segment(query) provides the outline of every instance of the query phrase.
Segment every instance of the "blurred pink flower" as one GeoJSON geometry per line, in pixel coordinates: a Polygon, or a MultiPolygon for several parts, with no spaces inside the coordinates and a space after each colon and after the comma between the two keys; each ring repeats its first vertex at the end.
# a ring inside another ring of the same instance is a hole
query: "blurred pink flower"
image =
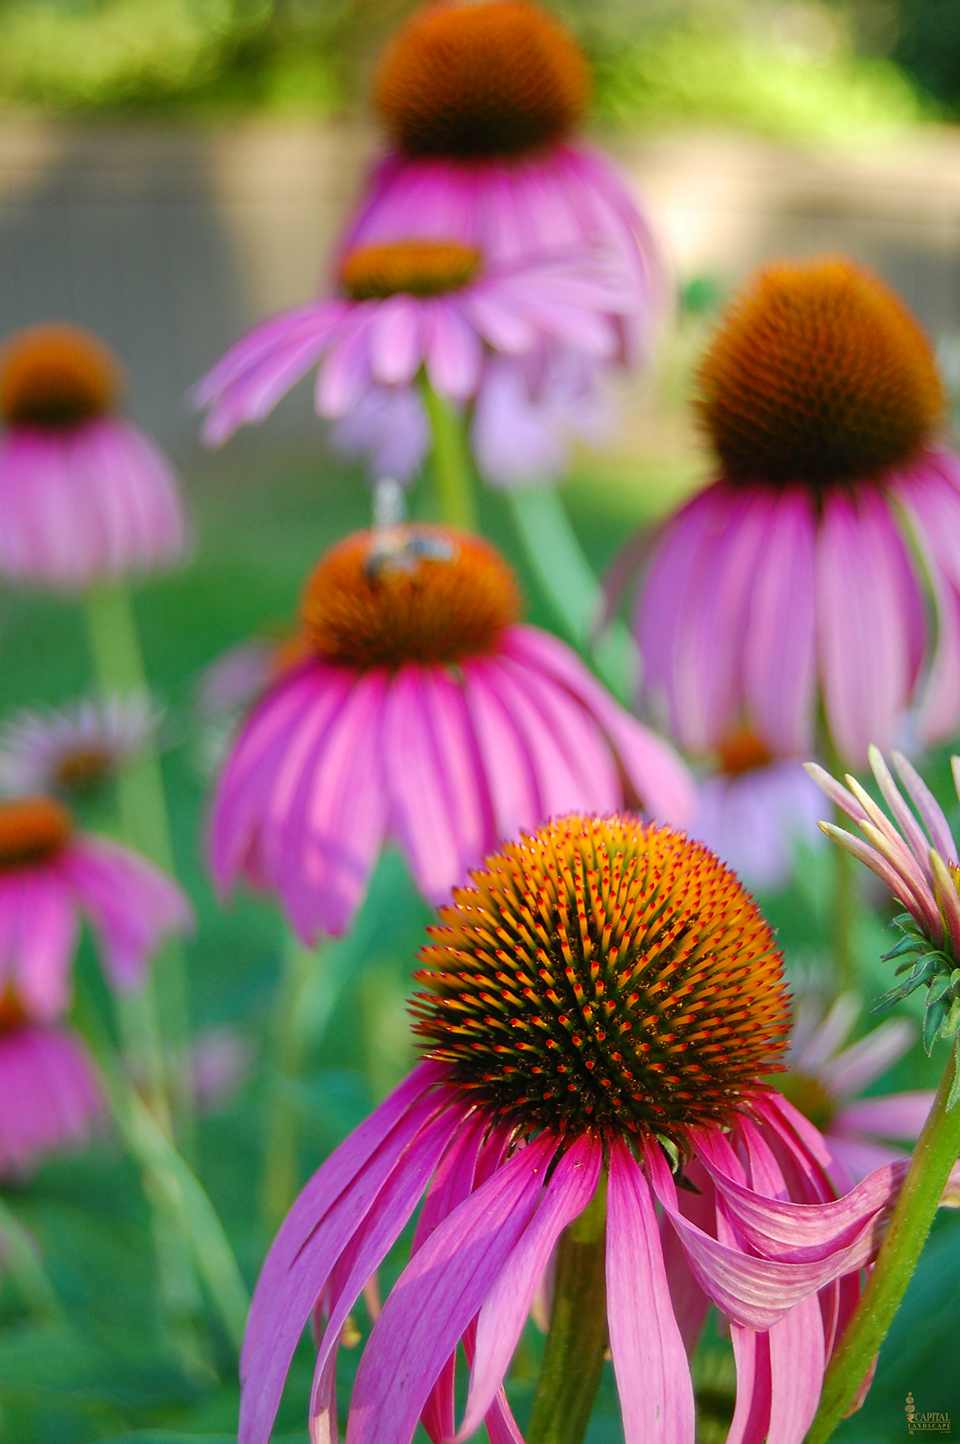
{"type": "Polygon", "coordinates": [[[698,844],[636,819],[567,817],[505,848],[457,892],[421,955],[423,990],[413,1006],[426,1059],[338,1149],[302,1191],[272,1246],[255,1289],[241,1361],[240,1444],[267,1444],[291,1359],[312,1315],[319,1340],[310,1415],[311,1439],[337,1439],[336,1361],[342,1330],[365,1282],[395,1244],[423,1197],[410,1260],[387,1298],[365,1346],[352,1390],[346,1444],[409,1444],[419,1420],[433,1442],[468,1439],[484,1421],[493,1444],[521,1440],[501,1386],[544,1272],[566,1229],[591,1204],[595,1238],[603,1240],[601,1176],[606,1171],[605,1241],[594,1256],[606,1282],[607,1335],[583,1337],[583,1368],[600,1365],[608,1337],[627,1444],[695,1444],[695,1412],[689,1362],[712,1301],[728,1319],[739,1374],[730,1440],[799,1444],[817,1407],[826,1362],[860,1294],[860,1270],[873,1259],[903,1175],[904,1164],[887,1165],[839,1200],[824,1168],[830,1159],[820,1134],[755,1076],[777,1062],[788,1017],[781,961],[770,932],[732,874],[698,844]],[[708,929],[711,945],[703,952],[693,942],[670,979],[685,978],[683,1001],[656,991],[665,937],[708,929]],[[690,1030],[683,1050],[670,1048],[670,1067],[683,1078],[664,1076],[661,1029],[690,1030]],[[464,1415],[455,1419],[458,1345],[471,1370],[464,1415]],[[663,875],[672,885],[650,908],[663,875]]]}
{"type": "Polygon", "coordinates": [[[657,544],[636,614],[648,691],[665,701],[674,735],[692,751],[711,750],[727,732],[747,723],[775,756],[802,756],[813,751],[819,706],[836,752],[854,767],[864,764],[871,740],[888,747],[928,658],[930,677],[921,700],[918,734],[927,740],[948,735],[960,719],[960,462],[947,451],[931,449],[944,401],[929,343],[900,301],[879,279],[843,259],[772,266],[733,304],[701,367],[698,407],[724,473],[669,520],[657,544]],[[923,594],[930,589],[937,607],[937,649],[929,645],[923,594]]]}
{"type": "Polygon", "coordinates": [[[373,387],[406,389],[422,368],[435,391],[459,403],[476,396],[489,352],[523,356],[550,341],[561,341],[592,357],[609,357],[618,349],[617,331],[610,317],[628,311],[633,303],[621,278],[600,252],[555,255],[522,264],[490,266],[478,250],[453,242],[422,239],[417,229],[399,240],[352,249],[343,259],[339,279],[342,296],[293,309],[264,323],[234,345],[193,390],[197,406],[210,409],[202,433],[209,445],[221,445],[242,423],[261,421],[297,380],[320,361],[315,393],[318,414],[329,419],[347,418],[373,387]]]}
{"type": "Polygon", "coordinates": [[[93,336],[69,325],[46,325],[28,329],[9,338],[0,354],[0,412],[7,428],[0,442],[0,575],[8,582],[41,585],[70,591],[83,589],[103,580],[170,565],[184,555],[186,527],[177,481],[171,466],[156,446],[131,424],[111,413],[121,384],[119,368],[111,353],[93,336]]]}
{"type": "Polygon", "coordinates": [[[689,825],[689,833],[706,844],[752,888],[774,889],[786,884],[793,867],[796,844],[801,841],[808,847],[818,847],[823,840],[818,825],[822,807],[817,789],[798,761],[773,759],[752,733],[742,730],[725,737],[717,750],[718,771],[697,781],[698,808],[689,825]]]}
{"type": "Polygon", "coordinates": [[[200,1114],[212,1113],[227,1104],[243,1085],[251,1071],[254,1059],[253,1044],[235,1029],[221,1025],[196,1035],[192,1042],[191,1055],[193,1101],[200,1114]]]}
{"type": "Polygon", "coordinates": [[[83,698],[60,709],[23,710],[7,721],[0,733],[0,790],[12,796],[61,791],[68,793],[85,791],[112,777],[139,754],[156,729],[161,716],[147,696],[134,695],[124,698],[114,696],[105,701],[83,698]]]}
{"type": "Polygon", "coordinates": [[[543,631],[515,623],[520,604],[512,574],[491,546],[465,532],[413,526],[353,535],[331,550],[319,564],[305,590],[301,618],[313,655],[283,676],[258,704],[233,747],[216,790],[211,827],[211,864],[219,887],[229,889],[240,876],[278,893],[298,933],[309,943],[319,931],[336,936],[350,925],[386,836],[398,842],[423,893],[439,903],[500,840],[574,807],[603,813],[640,803],[652,815],[682,823],[693,807],[692,782],[673,750],[617,705],[567,646],[543,631]]]}
{"type": "Polygon", "coordinates": [[[775,1080],[775,1085],[822,1133],[831,1154],[830,1175],[839,1190],[845,1191],[875,1168],[908,1156],[905,1151],[891,1145],[887,1139],[915,1144],[934,1100],[933,1090],[916,1090],[860,1099],[858,1095],[904,1055],[916,1040],[917,1028],[908,1019],[891,1019],[849,1046],[843,1047],[862,1010],[862,1000],[852,993],[844,993],[825,1012],[821,1000],[808,996],[800,998],[788,1058],[789,1071],[775,1080]]]}
{"type": "Polygon", "coordinates": [[[93,1070],[81,1042],[67,1027],[11,1021],[9,1004],[0,1003],[0,1177],[20,1179],[29,1173],[42,1155],[68,1147],[86,1144],[103,1123],[103,1103],[93,1070]]]}
{"type": "Polygon", "coordinates": [[[190,930],[193,910],[179,886],[138,854],[109,840],[74,831],[69,811],[51,798],[36,797],[0,804],[0,1000],[9,992],[25,1019],[44,1024],[59,1018],[70,1005],[70,974],[83,914],[90,923],[109,984],[121,992],[141,987],[150,957],[165,937],[190,930]]]}

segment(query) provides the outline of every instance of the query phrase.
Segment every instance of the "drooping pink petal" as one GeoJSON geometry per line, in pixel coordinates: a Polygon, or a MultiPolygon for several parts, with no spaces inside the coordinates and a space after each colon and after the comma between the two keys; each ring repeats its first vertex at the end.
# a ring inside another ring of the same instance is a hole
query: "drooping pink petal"
{"type": "Polygon", "coordinates": [[[83,836],[74,839],[56,862],[58,870],[69,884],[92,925],[105,968],[113,986],[126,991],[142,985],[148,963],[165,938],[189,932],[194,924],[194,910],[177,882],[133,851],[100,837],[83,836]]]}
{"type": "Polygon", "coordinates": [[[760,1333],[731,1321],[730,1331],[736,1367],[736,1401],[734,1414],[727,1436],[726,1444],[764,1444],[768,1432],[772,1389],[769,1333],[760,1333]]]}
{"type": "Polygon", "coordinates": [[[315,389],[315,406],[319,415],[328,419],[335,419],[346,415],[357,403],[371,381],[370,332],[378,310],[376,301],[359,304],[344,320],[319,369],[315,389]]]}
{"type": "Polygon", "coordinates": [[[93,1070],[79,1039],[63,1027],[25,1025],[0,1033],[0,1177],[22,1179],[42,1154],[86,1143],[103,1125],[104,1105],[93,1070]]]}
{"type": "Polygon", "coordinates": [[[835,1056],[824,1061],[818,1070],[821,1083],[837,1098],[853,1098],[874,1081],[907,1052],[917,1037],[917,1028],[908,1019],[890,1019],[835,1056]]]}
{"type": "Polygon", "coordinates": [[[557,1142],[544,1136],[519,1151],[439,1225],[409,1263],[389,1296],[369,1339],[357,1373],[347,1431],[347,1444],[408,1444],[437,1375],[482,1304],[539,1202],[547,1166],[557,1142]]]}
{"type": "Polygon", "coordinates": [[[412,381],[419,369],[423,355],[423,319],[424,303],[417,298],[404,294],[398,294],[381,301],[372,315],[368,340],[371,374],[375,381],[383,385],[405,385],[412,381]]]}
{"type": "Polygon", "coordinates": [[[524,830],[530,831],[548,814],[541,801],[537,780],[537,769],[526,738],[501,698],[501,669],[497,658],[470,658],[463,665],[463,691],[490,796],[496,837],[502,839],[514,839],[524,830]]]}
{"type": "Polygon", "coordinates": [[[53,1022],[68,1010],[72,994],[71,968],[78,940],[79,924],[77,904],[69,884],[59,875],[57,867],[48,865],[28,870],[16,870],[0,878],[6,936],[0,940],[0,945],[7,953],[7,968],[22,1006],[31,1019],[42,1023],[53,1022]]]}
{"type": "Polygon", "coordinates": [[[560,1160],[542,1196],[537,1210],[482,1306],[477,1323],[475,1349],[465,1415],[456,1436],[457,1444],[465,1444],[486,1416],[502,1384],[531,1307],[538,1282],[563,1229],[586,1208],[596,1189],[603,1157],[600,1142],[588,1135],[576,1141],[560,1160]]]}
{"type": "Polygon", "coordinates": [[[817,591],[818,643],[824,704],[831,736],[843,759],[862,767],[871,741],[885,751],[892,740],[894,726],[909,701],[925,643],[922,600],[887,500],[880,492],[861,489],[855,501],[839,490],[826,494],[817,542],[817,591]]]}
{"type": "Polygon", "coordinates": [[[628,1148],[617,1138],[610,1143],[607,1207],[606,1283],[610,1345],[618,1387],[626,1444],[694,1444],[694,1396],[685,1347],[672,1308],[655,1209],[649,1186],[628,1148]]]}
{"type": "Polygon", "coordinates": [[[475,394],[481,378],[483,363],[483,349],[476,332],[465,319],[456,304],[437,304],[429,318],[429,331],[424,347],[426,372],[431,384],[436,391],[457,401],[466,401],[475,394]]]}
{"type": "Polygon", "coordinates": [[[572,651],[550,634],[528,626],[511,628],[504,644],[506,651],[559,682],[588,709],[608,739],[632,787],[645,809],[660,820],[683,826],[693,814],[696,800],[690,775],[671,747],[621,708],[587,670],[572,651]]]}
{"type": "Polygon", "coordinates": [[[935,1094],[930,1090],[913,1090],[891,1095],[852,1100],[839,1108],[832,1121],[832,1127],[842,1132],[853,1131],[906,1142],[914,1142],[920,1133],[932,1106],[935,1094]]]}
{"type": "Polygon", "coordinates": [[[862,1010],[862,1003],[858,995],[852,992],[845,992],[836,999],[803,1046],[792,1059],[792,1068],[809,1075],[817,1073],[845,1042],[862,1010]]]}
{"type": "MultiPolygon", "coordinates": [[[[673,1310],[688,1357],[693,1358],[709,1309],[710,1302],[691,1269],[677,1234],[666,1218],[661,1223],[661,1246],[673,1310]]],[[[678,1206],[681,1212],[705,1232],[710,1232],[714,1221],[716,1204],[714,1184],[699,1159],[694,1156],[685,1168],[685,1176],[699,1191],[678,1190],[678,1206]]]]}
{"type": "Polygon", "coordinates": [[[806,486],[782,490],[767,521],[764,544],[757,555],[743,657],[744,697],[749,717],[776,756],[791,756],[809,751],[812,741],[816,694],[816,624],[814,546],[816,523],[813,500],[806,486]]]}

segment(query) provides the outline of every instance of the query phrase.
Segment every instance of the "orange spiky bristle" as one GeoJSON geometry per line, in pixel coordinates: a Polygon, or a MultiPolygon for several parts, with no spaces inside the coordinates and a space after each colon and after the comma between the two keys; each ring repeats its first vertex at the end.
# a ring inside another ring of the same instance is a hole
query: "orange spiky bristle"
{"type": "Polygon", "coordinates": [[[25,866],[45,860],[60,851],[66,843],[72,831],[72,820],[69,812],[61,803],[52,798],[39,796],[19,799],[0,805],[0,870],[25,866]]]}
{"type": "Polygon", "coordinates": [[[359,247],[347,255],[341,264],[340,283],[346,294],[355,300],[377,299],[403,293],[419,296],[431,296],[461,289],[471,281],[479,270],[482,258],[477,249],[452,241],[424,240],[405,240],[359,247]]]}
{"type": "Polygon", "coordinates": [[[446,664],[495,651],[504,629],[518,619],[521,601],[513,574],[498,552],[479,536],[445,527],[414,525],[389,529],[389,533],[359,532],[345,538],[325,555],[306,584],[300,612],[304,631],[314,649],[328,659],[363,668],[377,666],[400,667],[403,663],[446,664]]]}
{"type": "Polygon", "coordinates": [[[805,482],[819,488],[836,482],[871,479],[909,459],[932,435],[944,411],[944,394],[928,338],[896,294],[871,272],[843,258],[822,258],[811,262],[779,263],[766,268],[728,310],[699,370],[696,409],[729,478],[742,481],[805,482]]]}
{"type": "Polygon", "coordinates": [[[0,414],[9,425],[32,425],[50,430],[69,430],[96,416],[104,414],[113,407],[122,388],[122,373],[112,353],[98,338],[72,325],[58,323],[27,328],[8,339],[0,352],[0,414]]]}
{"type": "Polygon", "coordinates": [[[778,1070],[789,1027],[788,995],[772,933],[735,875],[705,848],[674,831],[625,816],[599,820],[573,815],[546,825],[491,857],[441,913],[415,979],[426,989],[414,999],[415,1029],[427,1056],[447,1063],[454,1081],[509,1122],[529,1132],[544,1127],[567,1133],[607,1127],[633,1133],[645,1129],[682,1141],[685,1127],[726,1119],[760,1090],[759,1075],[778,1070]]]}
{"type": "Polygon", "coordinates": [[[516,156],[559,141],[579,123],[591,92],[589,70],[577,42],[565,26],[545,9],[526,0],[485,0],[481,3],[453,3],[439,0],[420,7],[387,45],[375,79],[373,101],[397,144],[406,154],[466,159],[516,156]]]}

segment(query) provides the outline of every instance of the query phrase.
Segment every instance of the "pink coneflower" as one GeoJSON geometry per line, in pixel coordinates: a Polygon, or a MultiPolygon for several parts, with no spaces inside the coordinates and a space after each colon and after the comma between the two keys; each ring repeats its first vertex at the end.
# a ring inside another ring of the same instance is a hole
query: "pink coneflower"
{"type": "Polygon", "coordinates": [[[376,858],[387,835],[399,844],[425,896],[441,902],[499,840],[577,806],[602,812],[637,803],[656,816],[682,823],[692,808],[692,784],[673,750],[615,704],[571,650],[544,631],[517,624],[519,597],[513,575],[491,545],[470,534],[439,527],[407,526],[354,534],[327,552],[306,585],[300,616],[311,655],[283,676],[257,706],[238,738],[218,784],[212,819],[212,863],[217,882],[226,890],[241,876],[276,891],[304,940],[344,931],[362,900],[376,858]]]}
{"type": "Polygon", "coordinates": [[[56,1025],[39,1025],[28,1022],[9,988],[0,1000],[0,1177],[21,1178],[30,1173],[40,1156],[87,1143],[103,1121],[103,1101],[88,1058],[78,1038],[69,1029],[56,1025]]]}
{"type": "Polygon", "coordinates": [[[917,1029],[909,1020],[900,1018],[887,1021],[854,1043],[844,1046],[862,1010],[862,1001],[853,993],[844,993],[825,1012],[819,999],[807,996],[800,1001],[787,1060],[788,1070],[773,1083],[822,1133],[833,1158],[829,1171],[836,1186],[843,1191],[881,1165],[908,1157],[905,1151],[892,1145],[894,1141],[915,1144],[934,1100],[933,1090],[915,1090],[860,1099],[859,1094],[902,1057],[916,1040],[917,1029]]]}
{"type": "Polygon", "coordinates": [[[200,382],[193,393],[197,404],[210,410],[202,432],[208,444],[222,444],[241,423],[261,421],[296,381],[320,361],[315,397],[318,414],[329,419],[346,417],[374,387],[405,390],[422,369],[436,393],[460,403],[474,397],[480,384],[487,354],[525,355],[550,342],[563,342],[592,357],[610,357],[618,348],[618,331],[610,316],[629,311],[633,302],[622,279],[603,256],[593,253],[568,253],[509,265],[491,266],[477,248],[456,241],[424,239],[416,229],[402,239],[353,247],[343,258],[338,276],[341,295],[293,309],[266,322],[235,344],[200,382]]]}
{"type": "Polygon", "coordinates": [[[626,188],[606,158],[570,139],[585,114],[590,92],[589,68],[573,36],[554,14],[526,0],[496,0],[467,5],[441,2],[421,5],[389,41],[374,79],[373,102],[395,147],[378,166],[344,242],[344,249],[421,235],[475,247],[494,265],[521,265],[566,251],[612,254],[628,280],[634,303],[625,323],[618,323],[627,353],[633,355],[650,322],[658,269],[651,233],[626,188]]]}
{"type": "MultiPolygon", "coordinates": [[[[827,1176],[828,1152],[818,1132],[757,1076],[779,1066],[788,1029],[788,998],[772,934],[736,878],[705,849],[669,829],[631,819],[567,817],[493,855],[445,909],[424,951],[414,1012],[425,1061],[340,1147],[307,1185],[278,1234],[257,1284],[242,1356],[241,1444],[266,1444],[294,1350],[312,1314],[320,1340],[311,1407],[311,1438],[336,1440],[336,1359],[342,1328],[364,1284],[396,1241],[424,1194],[410,1262],[386,1299],[359,1364],[346,1427],[346,1444],[408,1444],[420,1419],[433,1442],[468,1439],[485,1419],[492,1441],[519,1440],[501,1385],[539,1284],[556,1251],[549,1350],[566,1337],[553,1378],[572,1382],[582,1438],[609,1340],[627,1444],[694,1444],[694,1400],[688,1361],[711,1301],[728,1317],[738,1368],[738,1394],[730,1439],[799,1444],[816,1409],[825,1362],[859,1294],[859,1270],[873,1258],[904,1167],[891,1164],[838,1200],[827,1176]],[[465,1413],[458,1427],[453,1408],[459,1343],[472,1369],[465,1413]]],[[[567,1404],[549,1391],[533,1400],[542,1426],[567,1404]]]]}
{"type": "Polygon", "coordinates": [[[175,882],[133,851],[105,839],[75,831],[68,809],[52,798],[36,797],[0,804],[0,997],[11,988],[26,1018],[39,1022],[52,1022],[65,1012],[71,1000],[70,975],[82,916],[90,923],[109,984],[122,992],[140,987],[149,958],[165,937],[188,930],[193,920],[189,902],[175,882]]]}
{"type": "Polygon", "coordinates": [[[649,689],[665,697],[675,735],[691,750],[710,750],[728,732],[747,722],[774,756],[810,755],[819,704],[835,750],[853,766],[864,763],[871,739],[888,746],[900,716],[913,698],[927,649],[923,590],[930,590],[938,613],[938,640],[918,727],[925,738],[947,735],[960,717],[960,463],[934,440],[944,398],[929,343],[914,319],[880,279],[843,258],[773,265],[734,303],[700,367],[698,410],[722,468],[722,476],[666,523],[640,600],[637,622],[649,689]]]}
{"type": "Polygon", "coordinates": [[[104,701],[84,697],[62,709],[23,710],[7,722],[0,733],[0,790],[12,796],[51,792],[78,793],[89,791],[116,776],[117,772],[137,757],[156,730],[160,715],[147,696],[134,695],[124,698],[114,696],[104,701]]]}
{"type": "Polygon", "coordinates": [[[690,834],[706,844],[752,888],[777,889],[786,883],[792,871],[798,842],[813,848],[823,841],[818,826],[822,805],[816,789],[798,761],[772,758],[764,745],[746,728],[725,737],[716,749],[717,771],[698,780],[697,809],[689,825],[690,834]]]}
{"type": "Polygon", "coordinates": [[[138,429],[112,413],[123,381],[116,359],[97,338],[71,325],[55,324],[32,327],[9,338],[0,355],[0,415],[8,428],[0,441],[0,574],[7,581],[78,590],[104,580],[169,565],[182,555],[185,545],[185,523],[176,478],[166,458],[138,429]]]}

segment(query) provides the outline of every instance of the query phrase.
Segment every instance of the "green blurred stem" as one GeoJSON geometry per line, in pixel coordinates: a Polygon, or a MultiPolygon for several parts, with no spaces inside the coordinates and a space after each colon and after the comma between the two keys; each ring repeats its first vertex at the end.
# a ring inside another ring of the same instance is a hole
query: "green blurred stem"
{"type": "Polygon", "coordinates": [[[479,528],[473,482],[473,467],[467,440],[465,421],[453,403],[433,389],[424,372],[420,375],[420,389],[430,423],[433,438],[432,465],[442,520],[451,525],[474,531],[479,528]]]}
{"type": "Polygon", "coordinates": [[[152,1207],[161,1293],[167,1321],[182,1353],[192,1352],[194,1364],[204,1365],[196,1340],[192,1321],[200,1303],[195,1284],[197,1274],[204,1283],[211,1303],[232,1345],[240,1351],[249,1303],[249,1295],[219,1217],[201,1183],[129,1081],[81,974],[78,978],[75,1018],[89,1045],[99,1067],[101,1085],[120,1136],[141,1171],[145,1192],[152,1207]]]}
{"type": "Polygon", "coordinates": [[[849,1411],[858,1388],[886,1336],[915,1269],[951,1171],[960,1154],[960,1103],[947,1107],[958,1064],[958,1042],[952,1045],[932,1108],[913,1153],[910,1166],[892,1214],[875,1265],[852,1318],[832,1358],[825,1377],[819,1408],[804,1444],[824,1444],[849,1411]]]}
{"type": "Polygon", "coordinates": [[[45,1270],[37,1250],[24,1227],[11,1212],[4,1201],[0,1198],[0,1266],[12,1281],[24,1303],[39,1323],[50,1325],[64,1325],[65,1319],[59,1300],[45,1270]]]}
{"type": "MultiPolygon", "coordinates": [[[[857,973],[853,937],[857,908],[856,862],[850,853],[840,846],[832,848],[834,873],[833,912],[831,934],[836,974],[835,981],[837,995],[857,986],[857,973]]],[[[835,809],[836,825],[842,825],[840,809],[835,809]]]]}
{"type": "MultiPolygon", "coordinates": [[[[169,1086],[188,1077],[190,1034],[187,972],[181,943],[170,939],[156,956],[148,985],[139,995],[124,1000],[119,1011],[126,1046],[144,1076],[147,1095],[158,1119],[166,1125],[172,1106],[182,1147],[193,1157],[195,1124],[190,1084],[169,1086]]],[[[98,685],[104,697],[150,694],[129,587],[120,580],[92,588],[84,598],[87,629],[98,685]]],[[[159,757],[151,742],[136,761],[119,775],[117,785],[120,820],[125,840],[170,875],[175,875],[174,857],[159,757]]]]}
{"type": "Polygon", "coordinates": [[[527,1444],[583,1444],[601,1377],[608,1340],[606,1313],[605,1257],[606,1179],[604,1175],[589,1206],[564,1232],[558,1244],[549,1330],[526,1435],[527,1444]]]}
{"type": "Polygon", "coordinates": [[[326,966],[322,950],[305,948],[292,934],[287,937],[283,955],[283,968],[273,1022],[271,1062],[265,1126],[261,1205],[262,1218],[269,1235],[273,1236],[286,1215],[298,1191],[301,1111],[296,1095],[306,1056],[308,1037],[305,1015],[310,996],[316,986],[318,973],[326,966]]]}
{"type": "Polygon", "coordinates": [[[568,639],[591,661],[600,676],[622,703],[628,705],[634,692],[638,668],[636,644],[625,625],[618,618],[598,637],[595,630],[604,610],[601,586],[585,556],[558,491],[552,485],[510,489],[506,494],[519,536],[538,581],[568,639]]]}

